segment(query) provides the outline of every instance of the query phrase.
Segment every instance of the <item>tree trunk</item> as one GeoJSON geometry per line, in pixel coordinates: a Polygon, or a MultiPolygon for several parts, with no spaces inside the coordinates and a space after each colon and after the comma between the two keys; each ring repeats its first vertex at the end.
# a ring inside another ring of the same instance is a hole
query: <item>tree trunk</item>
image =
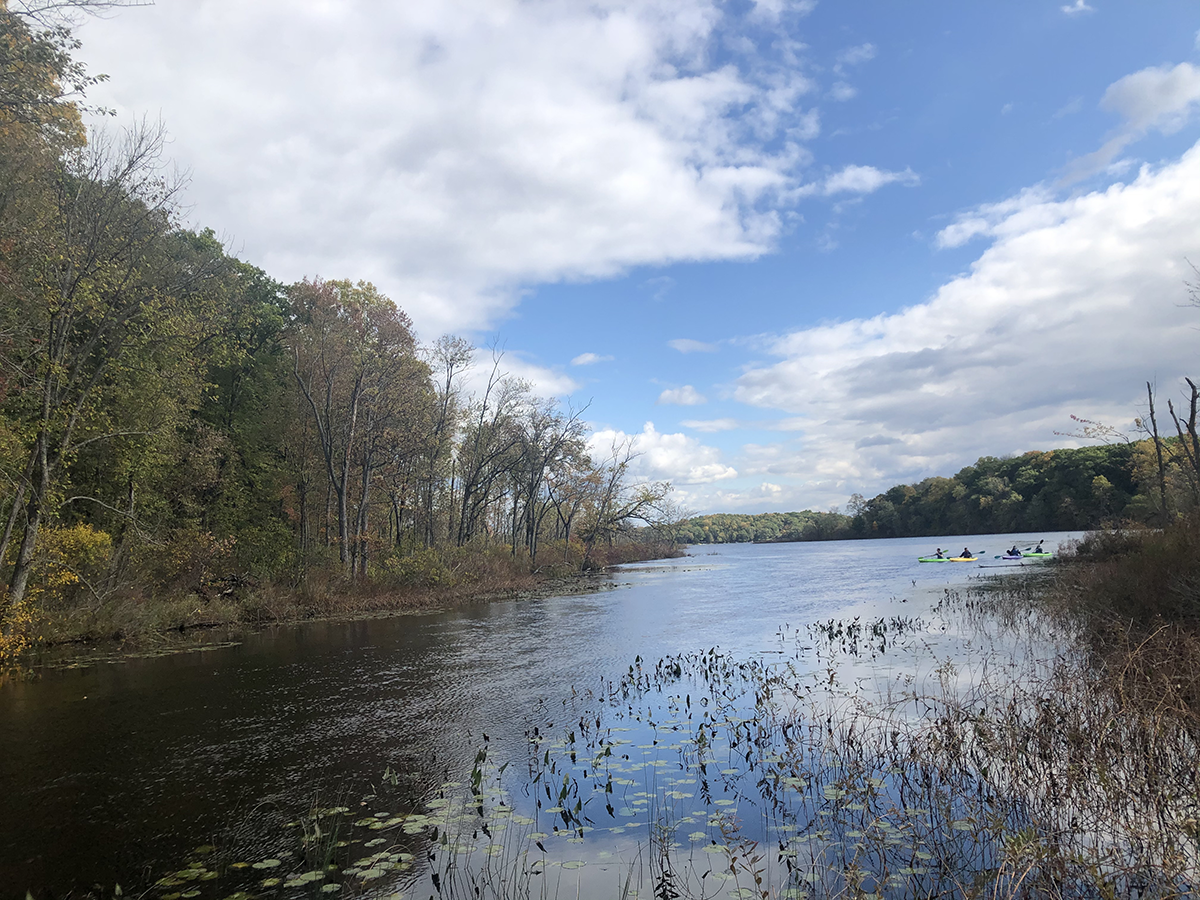
{"type": "Polygon", "coordinates": [[[48,436],[44,430],[38,434],[33,453],[34,463],[34,473],[37,477],[37,485],[32,487],[26,506],[26,520],[24,532],[12,575],[6,605],[0,612],[5,613],[14,606],[22,603],[25,597],[31,572],[36,541],[43,515],[45,499],[49,492],[50,476],[47,446],[48,436]]]}
{"type": "Polygon", "coordinates": [[[1168,514],[1165,469],[1161,439],[1158,432],[1154,404],[1154,397],[1151,383],[1147,382],[1149,413],[1153,440],[1157,458],[1158,482],[1160,497],[1160,524],[1165,526],[1168,520],[1168,514]]]}

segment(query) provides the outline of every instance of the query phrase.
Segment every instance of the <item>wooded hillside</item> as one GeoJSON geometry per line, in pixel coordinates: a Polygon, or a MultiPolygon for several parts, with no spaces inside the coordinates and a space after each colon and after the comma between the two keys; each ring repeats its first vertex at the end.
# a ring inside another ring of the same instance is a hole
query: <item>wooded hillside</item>
{"type": "Polygon", "coordinates": [[[931,477],[916,484],[898,485],[868,500],[855,494],[846,511],[777,513],[754,515],[722,514],[690,518],[677,529],[680,539],[690,543],[815,540],[936,535],[1081,530],[1115,522],[1153,522],[1159,517],[1164,495],[1171,511],[1192,508],[1194,491],[1185,444],[1177,438],[1162,441],[1167,494],[1158,491],[1158,469],[1153,440],[1121,442],[1092,447],[1031,452],[1011,458],[984,457],[950,477],[931,477]]]}

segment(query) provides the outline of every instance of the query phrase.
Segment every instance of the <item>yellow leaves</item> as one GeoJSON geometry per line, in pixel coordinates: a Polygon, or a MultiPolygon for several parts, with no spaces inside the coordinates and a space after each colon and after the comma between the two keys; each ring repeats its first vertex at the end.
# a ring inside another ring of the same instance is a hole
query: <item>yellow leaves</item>
{"type": "MultiPolygon", "coordinates": [[[[16,665],[22,655],[32,647],[37,638],[37,621],[33,599],[34,591],[30,591],[22,603],[9,606],[6,602],[0,602],[0,610],[5,610],[0,619],[0,671],[16,665]]],[[[4,590],[0,595],[7,595],[4,590]]]]}
{"type": "Polygon", "coordinates": [[[36,553],[37,581],[47,599],[56,600],[69,589],[102,574],[107,568],[112,552],[112,540],[110,535],[87,524],[79,524],[61,528],[43,528],[39,530],[36,553]]]}

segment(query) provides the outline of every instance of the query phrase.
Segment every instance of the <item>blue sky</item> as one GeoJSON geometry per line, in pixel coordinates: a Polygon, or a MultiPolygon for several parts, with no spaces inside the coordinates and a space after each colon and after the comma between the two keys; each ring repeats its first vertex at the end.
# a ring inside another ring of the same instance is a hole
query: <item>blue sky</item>
{"type": "Polygon", "coordinates": [[[222,233],[234,251],[285,281],[313,275],[372,280],[410,314],[426,341],[446,330],[504,347],[507,368],[588,413],[598,449],[624,437],[636,441],[642,477],[672,480],[682,504],[702,512],[823,508],[931,474],[950,474],[977,458],[1073,444],[1071,415],[1128,424],[1150,378],[1169,397],[1195,368],[1200,312],[1187,304],[1200,248],[1200,9],[1192,2],[835,3],[830,0],[576,2],[491,0],[400,4],[318,0],[163,0],[82,24],[83,58],[111,78],[88,97],[117,111],[116,125],[160,116],[176,162],[190,172],[191,220],[222,233]]]}

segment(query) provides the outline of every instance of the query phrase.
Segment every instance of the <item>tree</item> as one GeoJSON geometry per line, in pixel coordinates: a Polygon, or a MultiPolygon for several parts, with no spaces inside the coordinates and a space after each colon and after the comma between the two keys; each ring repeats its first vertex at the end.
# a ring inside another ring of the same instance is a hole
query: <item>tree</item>
{"type": "Polygon", "coordinates": [[[425,352],[426,362],[437,375],[435,410],[424,452],[425,468],[422,488],[423,534],[425,546],[433,546],[436,541],[437,528],[435,506],[440,487],[448,478],[447,464],[450,460],[453,442],[461,416],[461,378],[470,367],[474,348],[464,339],[444,334],[425,352]]]}
{"type": "Polygon", "coordinates": [[[20,318],[20,333],[5,366],[20,386],[10,403],[28,436],[27,459],[10,512],[6,534],[13,534],[19,506],[25,522],[11,577],[7,603],[20,604],[26,592],[36,539],[42,521],[52,510],[52,494],[65,467],[83,447],[96,442],[152,432],[166,424],[138,414],[136,405],[126,407],[126,421],[115,421],[106,402],[137,376],[152,376],[164,365],[188,363],[178,358],[167,362],[180,331],[172,294],[181,287],[175,276],[189,277],[174,267],[165,239],[173,230],[174,199],[180,185],[162,177],[162,131],[142,129],[129,132],[120,144],[100,135],[87,147],[67,156],[56,169],[49,196],[51,216],[8,268],[19,274],[4,285],[4,299],[20,318]]]}
{"type": "Polygon", "coordinates": [[[660,505],[670,493],[671,485],[667,482],[630,482],[630,468],[637,455],[631,438],[612,443],[607,457],[595,467],[593,480],[594,491],[591,503],[591,517],[584,529],[585,552],[583,564],[588,565],[597,540],[603,539],[611,543],[614,537],[633,522],[638,521],[648,525],[653,524],[660,505]]]}
{"type": "Polygon", "coordinates": [[[458,487],[456,544],[464,546],[483,529],[486,514],[493,499],[493,492],[514,467],[517,448],[521,439],[518,420],[530,398],[530,387],[526,382],[512,377],[501,370],[502,353],[493,350],[493,362],[483,394],[474,402],[458,451],[456,462],[458,487]]]}
{"type": "MultiPolygon", "coordinates": [[[[561,412],[554,400],[530,404],[521,426],[521,452],[514,487],[514,510],[519,503],[523,506],[522,527],[524,546],[532,566],[536,566],[539,538],[544,518],[553,507],[550,492],[550,479],[562,472],[566,464],[578,458],[583,449],[584,425],[580,418],[584,410],[561,412]]],[[[515,526],[511,540],[515,553],[518,537],[515,526]]]]}
{"type": "Polygon", "coordinates": [[[294,378],[311,415],[328,482],[335,496],[339,560],[348,574],[366,570],[365,540],[372,474],[385,461],[386,435],[398,427],[419,384],[428,378],[428,370],[416,357],[410,319],[369,283],[314,281],[301,281],[290,290],[293,318],[288,337],[294,378]],[[352,473],[357,470],[358,487],[355,516],[351,516],[352,473]]]}

